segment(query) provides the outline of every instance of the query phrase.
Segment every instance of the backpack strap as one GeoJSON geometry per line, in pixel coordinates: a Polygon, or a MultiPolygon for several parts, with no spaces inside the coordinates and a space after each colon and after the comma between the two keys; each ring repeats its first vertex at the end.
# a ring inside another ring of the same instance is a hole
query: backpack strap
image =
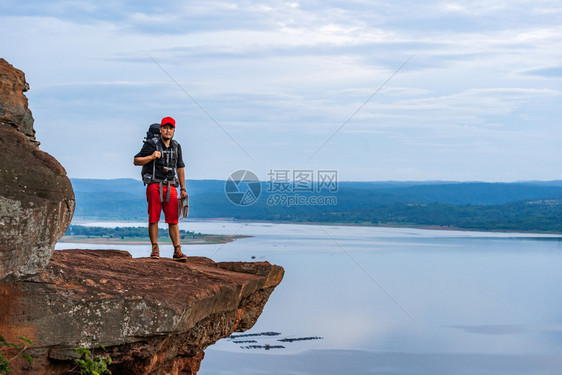
{"type": "MultiPolygon", "coordinates": [[[[163,203],[169,203],[171,194],[170,183],[168,179],[158,181],[160,190],[160,201],[163,203]],[[163,187],[165,184],[167,187],[167,191],[165,201],[164,198],[163,187]]],[[[163,151],[163,146],[159,137],[155,137],[153,140],[155,144],[157,151],[161,151],[161,157],[164,158],[163,151]]],[[[173,141],[172,146],[172,153],[175,152],[177,153],[177,147],[173,147],[177,145],[177,142],[173,141]]],[[[156,160],[154,160],[153,167],[153,179],[155,179],[155,168],[156,160]]],[[[174,159],[173,155],[171,159],[174,159]]],[[[170,163],[164,163],[168,165],[170,163]]],[[[174,169],[175,171],[175,166],[174,169]]]]}
{"type": "Polygon", "coordinates": [[[167,187],[167,191],[166,202],[167,204],[170,200],[171,190],[170,181],[168,180],[166,180],[167,187]]]}
{"type": "Polygon", "coordinates": [[[170,151],[166,155],[166,160],[164,161],[166,168],[173,170],[174,174],[174,179],[170,180],[166,179],[167,183],[175,187],[179,186],[179,180],[177,176],[177,167],[179,156],[179,144],[176,140],[171,140],[170,147],[169,145],[170,151]]]}
{"type": "MultiPolygon", "coordinates": [[[[151,139],[150,142],[153,143],[156,149],[156,151],[160,151],[162,155],[162,152],[163,150],[158,137],[155,137],[151,139]]],[[[152,174],[152,181],[154,182],[156,177],[155,172],[156,159],[151,163],[153,163],[152,174]]],[[[162,189],[162,186],[160,186],[160,189],[162,189]]]]}
{"type": "Polygon", "coordinates": [[[172,149],[173,154],[175,175],[176,175],[174,183],[174,186],[177,187],[180,185],[179,182],[179,176],[177,172],[177,167],[179,159],[179,149],[180,147],[178,142],[174,140],[172,140],[173,144],[173,151],[172,149]]]}
{"type": "Polygon", "coordinates": [[[173,139],[171,144],[172,146],[172,156],[174,163],[174,168],[177,168],[178,159],[179,151],[179,145],[177,141],[174,140],[173,139]]]}
{"type": "Polygon", "coordinates": [[[150,140],[154,145],[157,151],[163,152],[163,148],[161,142],[161,138],[159,137],[155,137],[150,140]]]}
{"type": "Polygon", "coordinates": [[[160,196],[160,202],[163,203],[168,203],[170,200],[171,193],[170,182],[169,180],[163,180],[159,182],[160,196]],[[164,201],[163,186],[166,185],[167,187],[166,199],[164,201]]]}

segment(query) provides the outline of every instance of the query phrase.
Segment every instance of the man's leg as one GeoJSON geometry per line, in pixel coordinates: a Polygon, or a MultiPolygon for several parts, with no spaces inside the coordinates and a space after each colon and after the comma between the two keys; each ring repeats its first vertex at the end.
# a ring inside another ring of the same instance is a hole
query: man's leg
{"type": "Polygon", "coordinates": [[[173,244],[174,248],[180,245],[180,235],[179,228],[178,224],[168,224],[169,228],[169,232],[170,238],[173,244]]]}
{"type": "Polygon", "coordinates": [[[171,189],[169,202],[163,203],[163,208],[165,217],[168,224],[169,230],[169,234],[173,244],[174,250],[173,259],[177,261],[186,261],[187,257],[182,253],[180,243],[180,233],[178,223],[178,208],[177,191],[175,187],[169,186],[164,189],[164,193],[166,193],[167,189],[171,189]]]}
{"type": "Polygon", "coordinates": [[[149,222],[148,229],[150,241],[151,241],[152,249],[150,257],[154,259],[159,259],[158,234],[158,222],[160,217],[161,211],[161,204],[160,199],[159,188],[158,184],[151,184],[147,186],[147,198],[148,206],[149,222]]]}
{"type": "Polygon", "coordinates": [[[179,261],[185,261],[187,260],[187,256],[183,254],[181,250],[180,239],[180,234],[178,224],[170,224],[169,222],[169,232],[174,248],[174,250],[173,259],[179,261]]]}
{"type": "Polygon", "coordinates": [[[151,242],[151,244],[157,244],[158,242],[158,237],[159,231],[158,226],[158,222],[154,223],[149,223],[148,229],[149,233],[149,237],[151,242]]]}

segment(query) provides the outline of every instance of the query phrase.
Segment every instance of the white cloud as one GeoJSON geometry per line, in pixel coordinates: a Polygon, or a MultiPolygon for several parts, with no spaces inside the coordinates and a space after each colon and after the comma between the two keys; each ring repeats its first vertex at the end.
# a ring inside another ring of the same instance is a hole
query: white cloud
{"type": "MultiPolygon", "coordinates": [[[[453,1],[437,3],[369,1],[344,2],[200,2],[166,1],[156,6],[150,4],[66,2],[28,4],[9,2],[0,6],[0,34],[3,38],[3,57],[25,72],[31,85],[30,102],[44,146],[55,150],[61,143],[56,136],[61,116],[78,120],[86,133],[102,119],[129,129],[152,122],[163,112],[176,114],[199,139],[190,144],[201,167],[196,177],[218,177],[213,171],[225,162],[211,150],[222,149],[229,155],[224,170],[233,170],[247,159],[143,51],[147,51],[191,95],[239,141],[251,147],[264,164],[294,162],[344,123],[412,53],[414,58],[327,144],[318,158],[349,171],[354,179],[379,178],[377,173],[369,171],[370,160],[381,156],[382,149],[394,157],[379,171],[391,179],[393,169],[401,179],[407,171],[437,179],[435,168],[422,160],[434,160],[436,153],[450,152],[450,159],[484,157],[505,154],[514,158],[514,144],[521,149],[527,139],[540,151],[528,152],[529,163],[516,179],[535,178],[542,158],[561,162],[556,142],[562,141],[559,126],[560,79],[534,73],[557,66],[562,58],[562,28],[558,21],[561,6],[555,1],[453,1]],[[198,147],[210,141],[209,136],[218,147],[198,147]],[[411,165],[398,159],[399,151],[411,165]],[[327,151],[338,153],[339,158],[332,157],[327,151]]],[[[485,174],[478,167],[465,172],[468,179],[483,179],[502,174],[508,159],[495,166],[499,170],[485,174]]],[[[71,159],[91,145],[78,145],[74,152],[59,156],[64,165],[75,165],[71,159]]],[[[116,141],[111,157],[129,160],[116,141]]],[[[459,171],[442,164],[442,179],[459,171]]],[[[117,168],[115,176],[138,173],[117,168]]],[[[102,173],[103,167],[91,169],[92,177],[102,173]]],[[[552,177],[559,176],[557,170],[550,169],[552,177]]],[[[92,132],[93,151],[96,133],[92,132]]],[[[548,176],[545,168],[539,175],[548,176]]]]}
{"type": "Polygon", "coordinates": [[[440,4],[440,7],[446,12],[450,11],[463,13],[469,15],[480,15],[488,13],[492,13],[506,9],[510,5],[505,1],[499,0],[495,0],[479,1],[470,0],[468,1],[462,1],[448,2],[440,4]]]}

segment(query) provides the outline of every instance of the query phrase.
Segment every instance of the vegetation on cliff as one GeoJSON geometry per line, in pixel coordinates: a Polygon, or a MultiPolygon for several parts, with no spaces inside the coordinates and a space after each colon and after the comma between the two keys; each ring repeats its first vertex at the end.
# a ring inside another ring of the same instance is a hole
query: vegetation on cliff
{"type": "Polygon", "coordinates": [[[33,341],[28,338],[24,336],[21,336],[17,339],[21,342],[16,342],[16,343],[7,341],[1,334],[0,336],[0,374],[6,374],[10,373],[12,369],[11,362],[15,359],[19,357],[26,359],[31,365],[33,363],[33,359],[31,356],[24,352],[29,346],[33,344],[33,341]],[[10,354],[6,359],[5,353],[7,356],[9,352],[10,354]]]}

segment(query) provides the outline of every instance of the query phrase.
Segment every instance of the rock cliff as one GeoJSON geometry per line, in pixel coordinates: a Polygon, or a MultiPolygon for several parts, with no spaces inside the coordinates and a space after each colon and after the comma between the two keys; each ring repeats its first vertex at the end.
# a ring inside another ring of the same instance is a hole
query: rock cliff
{"type": "Polygon", "coordinates": [[[72,218],[75,202],[72,187],[64,169],[54,158],[38,149],[32,118],[24,92],[29,89],[23,73],[0,58],[0,242],[0,334],[12,343],[21,335],[33,339],[34,345],[25,351],[34,359],[32,365],[18,357],[13,362],[11,375],[28,374],[76,374],[74,348],[79,347],[92,349],[103,344],[114,361],[109,370],[116,374],[197,374],[206,347],[236,331],[245,331],[254,325],[271,293],[283,278],[284,268],[264,262],[253,263],[233,262],[216,263],[208,258],[191,257],[185,264],[166,259],[154,260],[148,258],[134,259],[127,252],[116,250],[76,250],[54,251],[54,245],[64,233],[72,218]]]}
{"type": "Polygon", "coordinates": [[[74,347],[94,348],[97,344],[103,344],[114,361],[111,368],[114,374],[197,374],[206,347],[236,331],[243,331],[253,327],[273,289],[282,281],[283,269],[265,262],[257,263],[232,262],[228,263],[216,263],[207,258],[189,258],[187,263],[179,263],[168,259],[132,258],[128,252],[113,250],[68,250],[55,252],[47,268],[39,274],[21,279],[16,282],[0,284],[0,306],[4,306],[4,313],[0,318],[0,329],[10,339],[23,334],[35,342],[28,352],[34,359],[33,367],[23,360],[17,361],[13,374],[70,374],[73,367],[74,347]]]}
{"type": "Polygon", "coordinates": [[[38,149],[39,144],[35,139],[35,132],[33,128],[33,119],[23,92],[29,89],[23,72],[16,69],[4,60],[0,58],[0,150],[0,247],[0,281],[9,275],[20,276],[32,274],[46,266],[53,252],[55,244],[63,234],[71,220],[74,212],[75,199],[71,184],[63,167],[50,155],[38,149]]]}

